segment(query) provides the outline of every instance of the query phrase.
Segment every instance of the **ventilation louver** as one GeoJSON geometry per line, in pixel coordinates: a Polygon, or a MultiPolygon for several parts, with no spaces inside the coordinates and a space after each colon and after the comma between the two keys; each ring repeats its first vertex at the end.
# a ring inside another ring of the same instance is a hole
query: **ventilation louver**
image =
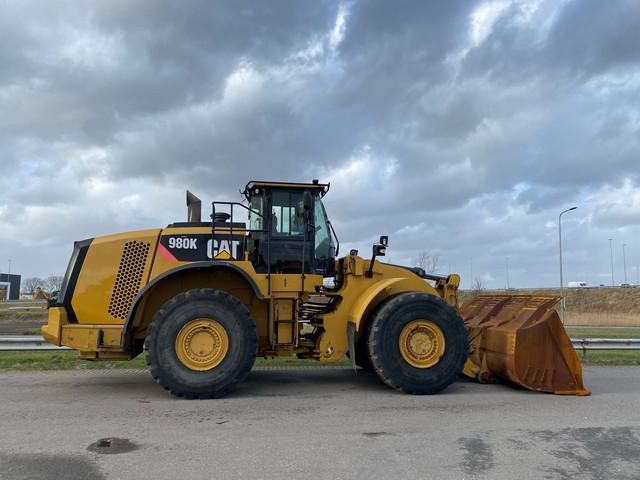
{"type": "Polygon", "coordinates": [[[122,256],[114,286],[109,304],[108,313],[115,318],[121,319],[125,319],[133,300],[140,289],[144,271],[150,247],[150,244],[141,242],[132,241],[125,243],[122,256]]]}

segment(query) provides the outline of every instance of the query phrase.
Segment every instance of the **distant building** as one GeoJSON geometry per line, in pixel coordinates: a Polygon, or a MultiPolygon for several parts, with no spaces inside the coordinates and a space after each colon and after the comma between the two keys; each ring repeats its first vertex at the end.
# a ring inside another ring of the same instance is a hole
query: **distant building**
{"type": "Polygon", "coordinates": [[[9,274],[4,273],[0,273],[0,301],[13,300],[18,300],[20,295],[21,275],[9,274]]]}

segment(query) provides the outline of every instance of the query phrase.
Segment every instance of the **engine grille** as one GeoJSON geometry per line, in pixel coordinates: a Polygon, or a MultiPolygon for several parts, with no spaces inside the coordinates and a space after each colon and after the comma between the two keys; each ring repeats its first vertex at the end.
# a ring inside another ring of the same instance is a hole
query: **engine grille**
{"type": "Polygon", "coordinates": [[[146,263],[150,248],[150,244],[141,242],[132,241],[125,243],[116,279],[110,300],[108,309],[108,313],[115,318],[121,319],[125,319],[132,302],[140,288],[146,263]]]}

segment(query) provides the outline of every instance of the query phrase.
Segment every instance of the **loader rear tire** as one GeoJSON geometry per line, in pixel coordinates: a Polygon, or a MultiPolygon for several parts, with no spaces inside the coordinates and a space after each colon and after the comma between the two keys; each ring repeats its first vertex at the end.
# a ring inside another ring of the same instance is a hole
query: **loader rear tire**
{"type": "Polygon", "coordinates": [[[218,398],[224,396],[248,375],[254,363],[257,350],[257,336],[255,323],[249,311],[238,299],[224,291],[212,289],[192,289],[174,297],[163,305],[155,314],[147,330],[145,346],[147,352],[146,359],[153,377],[161,386],[174,395],[190,399],[218,398]],[[196,351],[185,350],[182,345],[197,334],[212,351],[203,355],[196,351]]]}
{"type": "Polygon", "coordinates": [[[433,394],[441,391],[451,384],[461,372],[468,355],[468,335],[462,319],[455,309],[438,297],[420,292],[409,292],[397,295],[386,301],[373,317],[368,341],[369,355],[373,368],[383,382],[397,390],[412,394],[433,394]],[[408,358],[407,349],[402,342],[407,342],[407,332],[418,331],[415,343],[424,350],[424,359],[417,354],[416,358],[408,358]]]}

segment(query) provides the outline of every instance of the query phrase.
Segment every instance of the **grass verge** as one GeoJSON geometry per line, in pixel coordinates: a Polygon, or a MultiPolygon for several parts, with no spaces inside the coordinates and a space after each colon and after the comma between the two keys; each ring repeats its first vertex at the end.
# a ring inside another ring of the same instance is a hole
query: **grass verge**
{"type": "Polygon", "coordinates": [[[19,322],[37,322],[46,323],[48,313],[46,307],[46,302],[8,302],[4,303],[0,303],[0,322],[5,322],[5,321],[14,323],[19,322]],[[24,308],[26,307],[35,307],[33,308],[24,308]]]}
{"type": "Polygon", "coordinates": [[[608,366],[633,365],[640,366],[640,351],[619,351],[588,351],[585,357],[581,351],[577,351],[578,357],[583,365],[608,366]]]}
{"type": "Polygon", "coordinates": [[[575,338],[640,338],[640,327],[633,327],[611,328],[603,327],[599,328],[585,327],[578,327],[566,326],[565,328],[569,336],[575,338]]]}
{"type": "Polygon", "coordinates": [[[41,329],[39,328],[28,328],[30,329],[26,329],[23,331],[23,335],[41,335],[41,329]]]}
{"type": "MultiPolygon", "coordinates": [[[[52,352],[0,352],[0,370],[16,370],[21,371],[44,370],[93,369],[147,369],[143,354],[130,361],[89,361],[80,359],[77,352],[69,351],[54,351],[52,352]]],[[[323,363],[313,360],[304,360],[285,357],[271,359],[258,358],[255,366],[272,366],[276,367],[291,366],[348,366],[349,362],[346,358],[334,363],[323,363]]]]}

